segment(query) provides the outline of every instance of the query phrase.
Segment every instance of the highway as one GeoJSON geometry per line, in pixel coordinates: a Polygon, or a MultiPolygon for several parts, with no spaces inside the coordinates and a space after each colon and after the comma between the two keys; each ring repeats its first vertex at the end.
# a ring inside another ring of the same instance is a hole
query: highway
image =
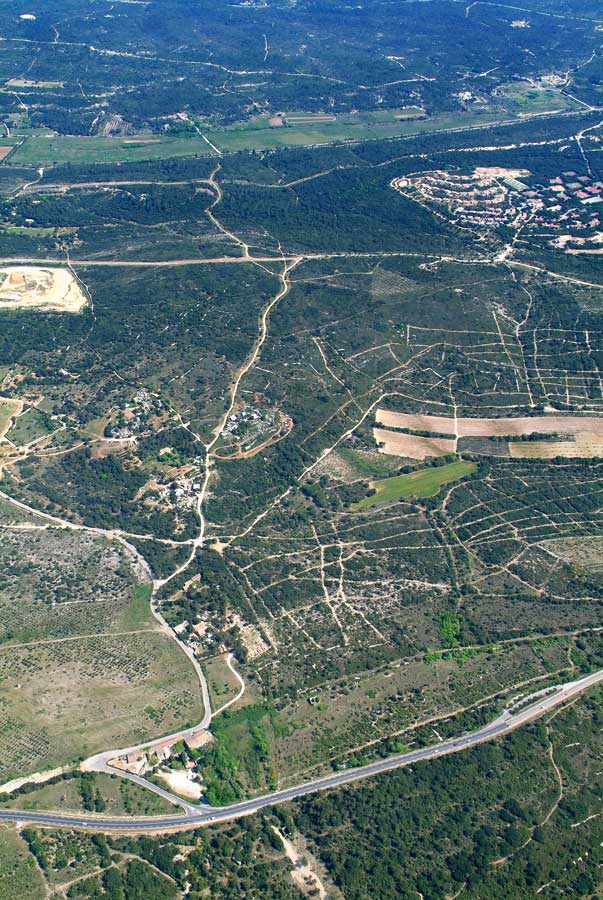
{"type": "Polygon", "coordinates": [[[282,790],[220,808],[186,805],[184,813],[154,817],[138,817],[118,818],[79,814],[65,814],[49,811],[21,811],[0,809],[0,821],[12,821],[58,827],[78,828],[97,831],[142,833],[147,832],[181,830],[231,820],[254,813],[264,808],[313,793],[349,784],[371,776],[462,751],[501,737],[521,726],[540,717],[554,708],[577,696],[587,689],[603,681],[603,669],[580,679],[551,688],[548,694],[538,693],[536,702],[524,705],[517,711],[505,710],[498,718],[473,732],[443,741],[437,744],[376,761],[364,766],[341,771],[282,790]]]}

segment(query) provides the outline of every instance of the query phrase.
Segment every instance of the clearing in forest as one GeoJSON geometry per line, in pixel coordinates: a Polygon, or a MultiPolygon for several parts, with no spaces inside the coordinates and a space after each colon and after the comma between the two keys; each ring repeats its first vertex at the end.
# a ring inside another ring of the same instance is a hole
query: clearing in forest
{"type": "Polygon", "coordinates": [[[13,417],[21,411],[22,407],[22,401],[16,399],[0,398],[0,440],[4,438],[12,423],[13,417]]]}
{"type": "Polygon", "coordinates": [[[425,498],[434,496],[443,485],[471,474],[477,471],[477,467],[475,463],[458,460],[446,465],[435,466],[371,483],[371,487],[377,492],[353,505],[355,509],[365,509],[374,505],[408,497],[416,497],[425,498]]]}
{"type": "Polygon", "coordinates": [[[68,269],[60,268],[44,268],[28,266],[8,266],[0,269],[0,309],[33,308],[65,312],[78,312],[86,305],[87,300],[76,279],[68,269]]]}

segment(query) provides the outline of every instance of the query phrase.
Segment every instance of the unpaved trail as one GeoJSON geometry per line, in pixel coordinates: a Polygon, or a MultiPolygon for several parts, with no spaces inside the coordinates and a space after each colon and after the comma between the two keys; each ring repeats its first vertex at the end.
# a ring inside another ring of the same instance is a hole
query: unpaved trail
{"type": "Polygon", "coordinates": [[[203,184],[209,185],[210,181],[206,179],[187,179],[189,180],[167,181],[133,180],[99,181],[79,182],[31,182],[21,188],[19,192],[28,194],[38,192],[55,191],[59,192],[83,189],[98,188],[117,188],[131,186],[163,186],[167,187],[203,184]]]}
{"type": "Polygon", "coordinates": [[[58,638],[36,640],[20,643],[3,643],[0,647],[0,654],[5,650],[10,651],[10,650],[63,643],[91,639],[96,639],[104,637],[118,637],[129,636],[137,634],[157,634],[161,630],[158,628],[145,628],[118,632],[98,632],[58,638]]]}
{"type": "Polygon", "coordinates": [[[235,406],[240,385],[242,380],[255,364],[268,335],[268,327],[271,311],[290,290],[291,284],[289,277],[290,273],[301,261],[303,257],[297,257],[291,261],[285,261],[283,269],[279,276],[281,286],[278,292],[264,308],[261,315],[259,334],[249,355],[239,370],[229,389],[230,400],[222,416],[214,430],[214,438],[205,446],[204,475],[201,489],[197,497],[196,510],[199,521],[199,532],[194,541],[188,558],[166,578],[156,580],[155,587],[159,589],[177,577],[186,570],[193,560],[198,549],[202,548],[205,540],[206,522],[203,512],[203,508],[209,484],[214,456],[214,448],[235,406]]]}
{"type": "Polygon", "coordinates": [[[241,699],[245,693],[246,687],[244,680],[238,671],[234,667],[234,657],[232,653],[229,653],[226,659],[226,665],[239,683],[239,690],[236,696],[232,698],[212,713],[212,719],[233,705],[241,699]]]}

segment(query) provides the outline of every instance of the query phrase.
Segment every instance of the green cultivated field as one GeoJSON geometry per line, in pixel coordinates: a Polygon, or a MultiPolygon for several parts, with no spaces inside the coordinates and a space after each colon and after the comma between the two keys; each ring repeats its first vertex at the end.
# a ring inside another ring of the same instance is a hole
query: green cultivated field
{"type": "Polygon", "coordinates": [[[374,505],[402,498],[413,497],[420,497],[424,498],[434,496],[443,485],[459,479],[467,475],[472,474],[478,469],[476,464],[459,460],[443,466],[426,468],[419,471],[397,476],[372,483],[377,493],[366,498],[354,505],[354,509],[365,509],[374,505]]]}
{"type": "Polygon", "coordinates": [[[153,135],[136,138],[131,138],[94,136],[88,137],[53,135],[49,137],[37,135],[28,138],[20,148],[11,157],[11,162],[20,165],[51,165],[57,163],[86,164],[147,160],[179,156],[210,155],[214,153],[206,142],[196,135],[188,137],[158,136],[153,135]]]}
{"type": "Polygon", "coordinates": [[[501,113],[492,111],[480,113],[453,113],[430,117],[395,119],[390,110],[387,118],[374,113],[340,116],[333,122],[309,122],[279,127],[269,127],[267,117],[243,124],[222,129],[209,128],[205,131],[212,142],[225,151],[236,151],[246,149],[265,149],[289,146],[299,146],[344,141],[384,139],[400,137],[459,127],[493,123],[501,120],[501,113]]]}
{"type": "MultiPolygon", "coordinates": [[[[495,110],[472,113],[454,112],[431,117],[405,116],[397,120],[395,110],[341,115],[334,121],[299,122],[295,124],[276,127],[268,125],[270,116],[263,116],[245,123],[221,128],[200,124],[200,128],[215,145],[225,152],[234,152],[247,149],[271,149],[289,146],[303,146],[343,141],[385,139],[459,128],[493,124],[514,118],[512,114],[495,110]]],[[[10,157],[11,165],[33,165],[113,163],[195,155],[215,155],[209,144],[198,135],[142,135],[137,137],[71,136],[35,134],[28,137],[10,157]]]]}

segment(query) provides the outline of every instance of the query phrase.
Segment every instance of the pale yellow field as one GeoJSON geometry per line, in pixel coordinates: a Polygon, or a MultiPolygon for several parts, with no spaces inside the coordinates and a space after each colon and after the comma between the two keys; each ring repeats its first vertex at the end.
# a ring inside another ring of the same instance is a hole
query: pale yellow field
{"type": "Polygon", "coordinates": [[[12,266],[0,268],[0,309],[33,308],[75,313],[80,311],[86,304],[87,300],[78,283],[70,271],[64,268],[44,268],[29,266],[12,266]]]}
{"type": "Polygon", "coordinates": [[[442,456],[455,451],[456,447],[455,441],[449,439],[424,437],[391,431],[385,429],[373,428],[373,435],[379,447],[381,453],[406,457],[414,459],[422,460],[429,456],[442,456]]]}
{"type": "Polygon", "coordinates": [[[548,441],[508,442],[510,456],[514,458],[532,458],[551,459],[556,457],[575,458],[591,458],[603,456],[603,437],[599,434],[588,432],[583,432],[576,435],[575,441],[548,441]]]}
{"type": "Polygon", "coordinates": [[[431,431],[448,434],[455,434],[459,437],[483,437],[513,435],[520,436],[535,433],[579,435],[583,433],[603,436],[603,417],[557,416],[553,415],[505,418],[455,418],[438,416],[400,413],[379,409],[376,414],[376,418],[379,423],[390,427],[405,428],[417,431],[431,431]]]}

